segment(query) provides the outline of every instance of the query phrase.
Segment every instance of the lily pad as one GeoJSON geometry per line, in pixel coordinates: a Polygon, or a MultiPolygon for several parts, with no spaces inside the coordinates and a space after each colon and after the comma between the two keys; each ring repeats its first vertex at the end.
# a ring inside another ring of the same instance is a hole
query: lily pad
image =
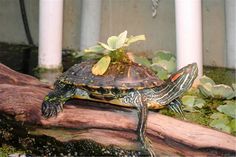
{"type": "Polygon", "coordinates": [[[219,130],[229,133],[231,133],[231,129],[227,124],[229,123],[225,123],[225,121],[221,119],[214,119],[210,124],[210,126],[219,130]]]}
{"type": "Polygon", "coordinates": [[[155,63],[162,67],[166,70],[169,72],[167,73],[173,73],[176,69],[176,62],[175,58],[171,58],[170,60],[160,60],[157,62],[155,63]]]}
{"type": "Polygon", "coordinates": [[[167,51],[156,51],[158,52],[154,52],[153,64],[154,63],[156,63],[161,60],[167,60],[167,61],[171,59],[171,58],[175,58],[175,57],[171,52],[167,51]]]}
{"type": "Polygon", "coordinates": [[[226,104],[227,105],[221,105],[217,107],[217,110],[233,118],[236,118],[236,104],[235,100],[231,101],[227,101],[226,104]]]}
{"type": "Polygon", "coordinates": [[[108,68],[111,61],[111,60],[110,56],[105,56],[101,58],[92,68],[92,73],[95,75],[103,75],[105,73],[108,68]]]}
{"type": "Polygon", "coordinates": [[[162,67],[157,64],[152,64],[151,67],[152,70],[156,72],[157,77],[158,77],[162,80],[166,80],[168,77],[168,71],[166,70],[162,67]]]}
{"type": "Polygon", "coordinates": [[[212,86],[212,89],[211,90],[214,97],[215,98],[226,99],[230,99],[234,97],[234,93],[233,89],[229,86],[222,84],[218,84],[220,85],[216,85],[212,86]]]}
{"type": "Polygon", "coordinates": [[[210,78],[204,75],[205,76],[202,76],[199,80],[200,84],[203,84],[210,83],[211,85],[215,85],[215,82],[210,78]]]}
{"type": "Polygon", "coordinates": [[[236,119],[232,119],[234,120],[231,120],[229,125],[231,128],[232,132],[236,132],[236,119]]]}
{"type": "Polygon", "coordinates": [[[201,94],[206,97],[213,97],[212,91],[212,87],[213,85],[212,84],[208,82],[208,83],[203,84],[199,84],[198,88],[201,94]]]}
{"type": "Polygon", "coordinates": [[[198,109],[202,108],[205,104],[205,101],[202,99],[195,96],[187,95],[186,95],[181,98],[183,99],[181,99],[184,106],[184,110],[186,111],[193,112],[199,112],[195,109],[199,108],[198,109]]]}
{"type": "Polygon", "coordinates": [[[151,65],[150,61],[145,57],[141,56],[132,55],[133,59],[135,63],[141,64],[147,67],[150,67],[151,65]]]}
{"type": "Polygon", "coordinates": [[[225,122],[223,123],[228,124],[229,123],[229,119],[228,116],[222,113],[218,112],[214,113],[210,116],[211,119],[215,119],[215,120],[219,119],[223,121],[221,122],[225,122]]]}

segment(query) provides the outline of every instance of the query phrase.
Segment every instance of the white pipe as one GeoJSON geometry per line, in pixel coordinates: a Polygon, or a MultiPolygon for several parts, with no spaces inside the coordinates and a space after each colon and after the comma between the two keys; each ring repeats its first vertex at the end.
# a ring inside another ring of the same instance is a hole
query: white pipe
{"type": "Polygon", "coordinates": [[[227,53],[227,67],[236,69],[236,0],[226,0],[225,3],[226,22],[226,35],[227,53]]]}
{"type": "Polygon", "coordinates": [[[62,38],[63,18],[63,0],[40,0],[39,21],[39,56],[38,61],[39,67],[43,68],[52,69],[61,67],[62,53],[62,38]]]}
{"type": "Polygon", "coordinates": [[[99,41],[100,31],[100,24],[101,6],[101,0],[83,0],[82,3],[82,11],[81,28],[81,32],[80,45],[80,49],[82,50],[86,48],[90,47],[94,45],[99,41]]]}
{"type": "Polygon", "coordinates": [[[201,4],[201,0],[175,0],[175,5],[176,27],[176,35],[177,57],[177,65],[178,69],[190,63],[195,62],[198,64],[199,74],[199,76],[202,76],[202,15],[201,4]]]}

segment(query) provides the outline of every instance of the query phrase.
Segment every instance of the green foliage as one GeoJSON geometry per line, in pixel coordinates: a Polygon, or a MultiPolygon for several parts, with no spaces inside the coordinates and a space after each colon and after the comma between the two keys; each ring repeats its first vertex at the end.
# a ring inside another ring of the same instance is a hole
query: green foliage
{"type": "Polygon", "coordinates": [[[225,101],[225,105],[221,105],[217,107],[217,109],[218,111],[223,113],[233,118],[236,118],[236,104],[235,100],[231,100],[233,101],[225,101]]]}
{"type": "Polygon", "coordinates": [[[156,51],[158,52],[154,52],[154,56],[152,60],[153,64],[156,64],[164,68],[169,74],[174,72],[176,69],[176,59],[174,55],[170,52],[166,51],[156,51]]]}
{"type": "Polygon", "coordinates": [[[108,68],[111,61],[111,60],[110,56],[105,56],[103,57],[93,66],[92,71],[94,75],[103,75],[106,71],[108,68]]]}
{"type": "Polygon", "coordinates": [[[193,112],[200,112],[196,109],[201,109],[205,104],[206,102],[202,99],[197,97],[197,96],[186,95],[184,96],[183,96],[181,100],[184,106],[184,110],[186,111],[193,112]]]}
{"type": "Polygon", "coordinates": [[[117,36],[112,36],[107,39],[107,44],[100,42],[96,45],[84,50],[85,53],[93,53],[101,56],[102,57],[94,66],[92,72],[95,75],[103,75],[106,71],[111,61],[124,61],[127,59],[127,55],[125,53],[125,47],[127,47],[132,43],[143,40],[145,40],[145,36],[143,35],[127,37],[127,31],[125,31],[123,32],[117,36]],[[112,59],[110,59],[108,64],[103,64],[105,63],[100,61],[102,60],[107,60],[102,58],[107,57],[108,56],[112,59]]]}
{"type": "Polygon", "coordinates": [[[134,62],[141,64],[149,68],[151,66],[151,62],[145,57],[141,56],[137,56],[133,55],[133,58],[134,62]]]}
{"type": "Polygon", "coordinates": [[[133,55],[134,61],[135,62],[143,65],[149,67],[147,68],[151,68],[161,80],[164,80],[168,78],[170,74],[174,72],[176,69],[176,61],[175,57],[171,52],[165,51],[156,51],[158,52],[154,52],[153,57],[152,59],[148,59],[145,57],[140,57],[133,55]]]}
{"type": "Polygon", "coordinates": [[[2,145],[2,147],[0,147],[0,157],[7,157],[11,154],[20,154],[18,155],[23,154],[27,153],[21,150],[16,150],[13,146],[5,145],[6,144],[2,145]]]}
{"type": "Polygon", "coordinates": [[[235,97],[235,92],[230,86],[222,84],[215,84],[215,82],[210,78],[206,76],[202,76],[204,77],[200,78],[200,83],[198,87],[200,91],[205,97],[221,99],[233,99],[231,98],[235,97]]]}

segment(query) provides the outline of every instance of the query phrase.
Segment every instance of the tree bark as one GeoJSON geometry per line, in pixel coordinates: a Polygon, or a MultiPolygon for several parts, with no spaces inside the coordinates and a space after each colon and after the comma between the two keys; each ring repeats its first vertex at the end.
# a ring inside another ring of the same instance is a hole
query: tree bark
{"type": "MultiPolygon", "coordinates": [[[[136,136],[135,131],[137,124],[137,117],[135,109],[125,108],[115,106],[108,104],[99,103],[90,101],[80,100],[72,100],[67,102],[62,113],[55,117],[48,119],[44,119],[41,115],[41,104],[45,95],[51,90],[49,86],[43,84],[35,78],[16,72],[1,64],[0,65],[0,112],[13,116],[16,120],[31,124],[39,125],[44,127],[39,128],[38,132],[52,136],[62,141],[86,139],[91,139],[97,142],[107,145],[113,144],[125,148],[135,149],[139,146],[136,141],[136,136]],[[74,129],[72,130],[64,130],[63,134],[50,133],[49,128],[55,127],[66,128],[74,129]]],[[[221,132],[202,126],[185,121],[179,120],[166,116],[160,114],[156,112],[149,111],[147,126],[147,135],[152,141],[154,149],[159,155],[169,152],[169,155],[180,154],[188,156],[191,155],[199,155],[203,156],[212,155],[221,155],[234,154],[236,151],[236,137],[225,133],[221,132]]]]}

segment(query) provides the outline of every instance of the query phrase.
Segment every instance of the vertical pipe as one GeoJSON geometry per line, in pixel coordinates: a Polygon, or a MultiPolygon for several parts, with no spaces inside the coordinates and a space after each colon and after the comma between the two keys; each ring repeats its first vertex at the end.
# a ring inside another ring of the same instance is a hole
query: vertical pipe
{"type": "Polygon", "coordinates": [[[175,0],[175,5],[176,27],[176,34],[177,56],[177,63],[178,69],[192,62],[196,62],[198,65],[199,72],[199,76],[203,75],[202,74],[202,15],[201,4],[201,0],[175,0]]]}
{"type": "Polygon", "coordinates": [[[82,50],[86,48],[94,45],[99,41],[100,31],[100,23],[101,5],[101,0],[83,0],[82,3],[82,11],[81,28],[81,32],[80,49],[82,50]]]}
{"type": "Polygon", "coordinates": [[[40,0],[39,6],[40,4],[39,23],[39,57],[38,61],[39,67],[48,69],[52,69],[59,68],[61,67],[62,53],[62,37],[63,17],[63,0],[40,0]]]}
{"type": "Polygon", "coordinates": [[[227,67],[236,69],[236,0],[226,0],[225,3],[226,22],[226,33],[227,57],[227,67]]]}

